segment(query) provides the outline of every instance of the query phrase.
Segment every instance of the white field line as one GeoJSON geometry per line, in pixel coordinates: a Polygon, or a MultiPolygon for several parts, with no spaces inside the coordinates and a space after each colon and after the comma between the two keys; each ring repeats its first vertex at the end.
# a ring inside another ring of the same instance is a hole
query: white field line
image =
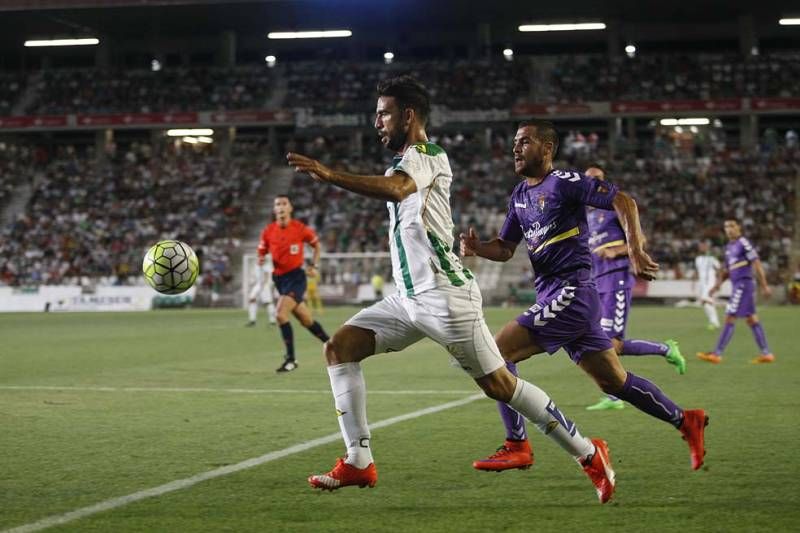
{"type": "MultiPolygon", "coordinates": [[[[320,438],[311,440],[257,457],[213,470],[120,497],[110,499],[63,514],[50,516],[34,522],[5,530],[0,533],[29,533],[64,524],[99,513],[127,505],[145,499],[162,495],[187,488],[202,482],[241,471],[340,440],[342,435],[338,432],[320,438]]],[[[484,394],[474,394],[465,398],[415,411],[370,424],[370,429],[374,430],[442,411],[462,406],[483,398],[484,394]]]]}
{"type": "MultiPolygon", "coordinates": [[[[243,394],[331,394],[331,389],[317,390],[295,389],[256,389],[236,388],[224,389],[220,388],[164,387],[136,387],[74,386],[39,386],[35,385],[25,386],[6,386],[0,385],[0,390],[17,391],[64,391],[87,392],[137,392],[172,393],[208,393],[243,394]]],[[[367,390],[367,394],[386,395],[461,395],[471,393],[475,390],[367,390]]]]}

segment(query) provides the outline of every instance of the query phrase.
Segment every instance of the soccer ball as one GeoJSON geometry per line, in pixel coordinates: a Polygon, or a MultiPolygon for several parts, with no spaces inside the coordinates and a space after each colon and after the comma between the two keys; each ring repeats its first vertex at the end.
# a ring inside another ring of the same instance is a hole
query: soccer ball
{"type": "Polygon", "coordinates": [[[164,240],[157,243],[148,250],[144,257],[143,264],[143,271],[145,279],[150,286],[157,291],[164,294],[179,294],[189,289],[195,282],[199,272],[199,262],[197,256],[190,246],[183,242],[175,240],[164,240]]]}

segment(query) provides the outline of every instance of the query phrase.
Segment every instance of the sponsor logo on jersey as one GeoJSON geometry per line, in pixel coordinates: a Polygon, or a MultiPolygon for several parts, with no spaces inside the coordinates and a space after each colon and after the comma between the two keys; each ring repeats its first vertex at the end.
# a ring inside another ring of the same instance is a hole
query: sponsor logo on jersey
{"type": "Polygon", "coordinates": [[[524,232],[525,239],[537,241],[544,237],[549,231],[555,227],[555,221],[547,225],[542,227],[537,220],[528,230],[524,232]]]}
{"type": "Polygon", "coordinates": [[[589,241],[588,242],[590,247],[592,247],[600,242],[604,239],[608,237],[608,232],[597,233],[595,232],[589,237],[589,241]]]}

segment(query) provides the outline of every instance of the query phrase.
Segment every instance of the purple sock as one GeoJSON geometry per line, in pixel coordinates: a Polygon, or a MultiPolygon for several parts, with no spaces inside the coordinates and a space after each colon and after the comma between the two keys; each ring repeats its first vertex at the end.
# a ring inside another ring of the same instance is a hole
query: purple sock
{"type": "Polygon", "coordinates": [[[714,353],[721,356],[725,348],[728,344],[732,337],[734,332],[735,324],[726,322],[718,340],[714,353]]]}
{"type": "Polygon", "coordinates": [[[640,410],[648,414],[671,424],[677,428],[682,423],[683,411],[675,404],[652,382],[628,372],[626,381],[621,392],[616,395],[620,398],[630,403],[640,410]]]}
{"type": "MultiPolygon", "coordinates": [[[[497,402],[498,409],[506,429],[506,440],[527,440],[527,435],[525,421],[524,417],[507,404],[502,402],[497,402]]],[[[515,364],[511,362],[506,362],[506,366],[513,375],[517,376],[518,372],[515,364]]]]}
{"type": "Polygon", "coordinates": [[[666,344],[662,343],[636,339],[630,339],[623,342],[622,352],[621,355],[658,355],[665,356],[670,348],[666,344]]]}
{"type": "Polygon", "coordinates": [[[757,344],[762,354],[766,354],[770,353],[765,333],[763,328],[759,322],[754,323],[756,324],[751,325],[751,329],[754,336],[757,344]]]}

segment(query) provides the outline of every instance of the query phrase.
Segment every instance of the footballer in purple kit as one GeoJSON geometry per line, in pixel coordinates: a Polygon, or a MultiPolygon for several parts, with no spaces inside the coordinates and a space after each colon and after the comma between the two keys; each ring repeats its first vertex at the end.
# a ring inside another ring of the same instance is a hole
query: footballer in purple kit
{"type": "MultiPolygon", "coordinates": [[[[686,371],[686,362],[679,349],[678,343],[671,339],[661,342],[639,339],[626,339],[625,334],[636,276],[631,272],[626,236],[616,212],[587,206],[587,220],[589,235],[588,242],[592,255],[592,276],[595,281],[601,304],[601,327],[611,339],[617,354],[634,356],[649,355],[661,356],[682,376],[686,371]]],[[[598,402],[587,407],[587,410],[616,410],[624,408],[624,402],[610,394],[598,402]]],[[[605,171],[600,165],[592,165],[585,170],[584,176],[606,181],[605,171]]]]}
{"type": "Polygon", "coordinates": [[[760,355],[750,361],[754,363],[772,363],[775,359],[769,348],[764,330],[756,313],[755,300],[755,282],[752,275],[754,269],[764,297],[770,298],[772,292],[767,282],[763,267],[756,250],[746,237],[742,235],[741,227],[736,219],[729,219],[724,221],[724,231],[729,240],[725,250],[725,269],[709,292],[710,296],[717,292],[725,279],[730,279],[733,287],[731,297],[726,308],[726,321],[714,351],[710,352],[698,352],[697,358],[715,364],[722,362],[722,353],[733,336],[736,318],[745,318],[752,331],[756,343],[760,351],[760,355]]]}
{"type": "MultiPolygon", "coordinates": [[[[692,468],[696,470],[702,466],[705,454],[704,433],[708,418],[702,409],[684,410],[667,397],[654,383],[624,370],[608,336],[601,326],[601,305],[591,271],[592,264],[586,213],[586,206],[617,212],[626,236],[629,261],[634,273],[646,279],[653,279],[659,267],[644,250],[644,239],[635,202],[613,184],[574,172],[553,169],[552,161],[558,147],[558,135],[552,123],[542,120],[531,120],[520,123],[513,146],[515,173],[523,179],[515,188],[510,198],[506,220],[497,237],[489,241],[481,241],[473,229],[460,236],[463,255],[476,255],[495,261],[509,261],[519,243],[524,239],[535,276],[537,303],[502,328],[494,337],[510,371],[517,374],[516,363],[542,352],[554,353],[562,347],[574,362],[592,378],[605,393],[611,394],[678,429],[689,445],[692,468]]],[[[507,405],[497,402],[507,431],[505,443],[495,454],[472,465],[479,470],[499,471],[514,468],[527,468],[533,463],[533,456],[522,417],[507,405]]]]}

